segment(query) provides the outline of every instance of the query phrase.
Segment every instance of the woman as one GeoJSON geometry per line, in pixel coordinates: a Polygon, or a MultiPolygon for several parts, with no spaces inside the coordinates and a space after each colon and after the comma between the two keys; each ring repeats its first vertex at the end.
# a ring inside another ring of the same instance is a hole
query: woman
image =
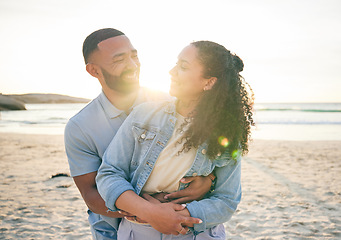
{"type": "Polygon", "coordinates": [[[177,65],[170,71],[172,83],[169,93],[178,100],[168,102],[143,104],[134,109],[122,126],[105,153],[103,160],[96,179],[99,191],[110,210],[115,211],[120,209],[131,213],[147,221],[150,225],[141,225],[123,219],[118,230],[118,239],[161,239],[161,232],[174,235],[162,236],[162,239],[173,239],[177,234],[180,239],[225,239],[223,223],[230,219],[241,199],[240,173],[241,174],[240,155],[247,153],[251,126],[253,122],[252,115],[252,98],[243,79],[238,73],[243,70],[243,64],[240,58],[216,43],[207,41],[200,41],[189,44],[179,55],[177,65]],[[208,175],[213,172],[216,177],[215,189],[199,201],[190,202],[183,207],[170,203],[150,203],[138,195],[145,193],[170,192],[187,187],[178,181],[184,176],[208,175]],[[177,229],[166,233],[164,227],[168,224],[177,229]]]}

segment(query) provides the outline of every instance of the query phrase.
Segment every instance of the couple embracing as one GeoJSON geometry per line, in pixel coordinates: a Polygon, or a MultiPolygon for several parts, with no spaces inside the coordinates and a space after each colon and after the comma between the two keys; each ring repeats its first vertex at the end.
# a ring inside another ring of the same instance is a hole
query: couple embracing
{"type": "Polygon", "coordinates": [[[247,152],[252,122],[252,91],[239,73],[243,70],[243,62],[239,57],[217,43],[206,41],[192,42],[181,51],[176,64],[170,71],[171,79],[170,96],[139,87],[139,76],[140,64],[136,50],[124,33],[115,29],[108,28],[95,31],[86,38],[83,45],[83,53],[87,72],[99,80],[102,87],[102,93],[68,121],[65,131],[65,145],[70,167],[71,174],[88,208],[89,218],[93,239],[225,239],[225,231],[223,223],[229,220],[235,211],[241,199],[241,156],[247,152]]]}

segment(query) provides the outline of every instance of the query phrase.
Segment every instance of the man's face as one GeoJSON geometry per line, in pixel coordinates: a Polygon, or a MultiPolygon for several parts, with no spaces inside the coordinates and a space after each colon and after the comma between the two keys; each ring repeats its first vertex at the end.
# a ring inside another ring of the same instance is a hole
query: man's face
{"type": "Polygon", "coordinates": [[[109,88],[117,92],[125,94],[131,93],[139,88],[139,81],[140,63],[138,58],[136,49],[132,45],[129,40],[126,36],[118,36],[116,37],[110,38],[103,41],[98,44],[98,50],[94,52],[93,56],[94,63],[100,67],[103,76],[104,82],[101,84],[105,84],[109,88]]]}

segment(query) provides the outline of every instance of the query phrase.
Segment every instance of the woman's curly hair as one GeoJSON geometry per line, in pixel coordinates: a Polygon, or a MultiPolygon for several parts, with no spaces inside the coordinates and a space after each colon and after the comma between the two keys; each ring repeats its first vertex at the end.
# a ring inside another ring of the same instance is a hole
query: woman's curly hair
{"type": "Polygon", "coordinates": [[[228,150],[232,157],[238,150],[242,154],[248,153],[248,143],[251,131],[251,126],[254,125],[253,116],[253,93],[251,88],[239,73],[243,70],[244,65],[241,59],[236,55],[232,53],[224,47],[216,43],[208,41],[198,41],[190,44],[197,48],[198,52],[198,60],[202,63],[204,70],[202,76],[206,78],[215,77],[218,79],[210,90],[204,91],[192,115],[193,118],[192,123],[187,131],[186,141],[184,144],[184,149],[188,149],[192,147],[197,147],[201,144],[207,141],[208,145],[207,153],[210,159],[214,159],[221,154],[228,150]]]}

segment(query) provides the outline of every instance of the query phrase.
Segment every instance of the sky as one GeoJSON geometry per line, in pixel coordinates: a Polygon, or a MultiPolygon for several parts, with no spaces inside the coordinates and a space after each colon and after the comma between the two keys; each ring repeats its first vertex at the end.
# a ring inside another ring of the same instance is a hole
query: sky
{"type": "Polygon", "coordinates": [[[341,30],[341,1],[337,0],[233,0],[164,0],[119,0],[0,0],[0,92],[5,94],[40,93],[56,93],[79,97],[94,98],[101,92],[100,83],[86,72],[81,50],[84,39],[92,32],[101,28],[111,27],[119,29],[127,35],[138,52],[141,63],[141,85],[168,92],[170,81],[169,71],[177,61],[177,56],[183,48],[193,41],[206,40],[217,42],[238,55],[244,62],[244,70],[241,74],[253,89],[256,102],[341,102],[341,30]]]}

